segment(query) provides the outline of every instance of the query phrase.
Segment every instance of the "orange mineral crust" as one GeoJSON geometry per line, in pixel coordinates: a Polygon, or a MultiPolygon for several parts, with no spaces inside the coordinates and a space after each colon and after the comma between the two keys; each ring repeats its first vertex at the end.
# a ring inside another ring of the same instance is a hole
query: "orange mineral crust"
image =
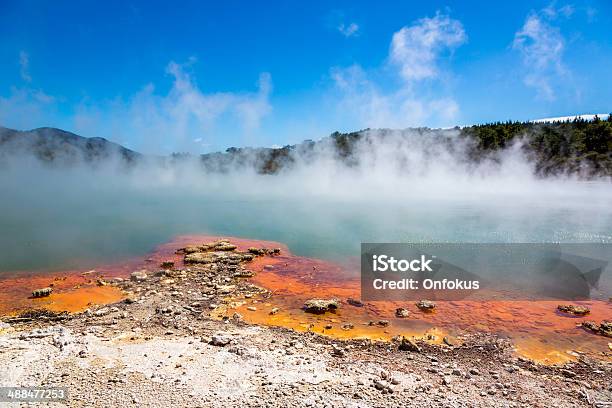
{"type": "MultiPolygon", "coordinates": [[[[175,262],[175,267],[184,267],[182,255],[176,254],[176,250],[189,244],[213,241],[220,237],[200,235],[196,236],[181,236],[168,243],[161,245],[144,258],[131,259],[123,262],[96,266],[86,270],[70,270],[58,272],[32,272],[26,271],[0,272],[0,315],[17,315],[28,310],[42,309],[57,312],[81,312],[93,305],[100,305],[114,303],[120,301],[125,297],[121,290],[109,284],[114,278],[129,279],[131,272],[142,269],[153,270],[161,269],[162,262],[169,261],[175,262]],[[48,287],[52,289],[51,296],[35,298],[31,295],[34,290],[48,287]]],[[[239,249],[244,250],[252,246],[278,246],[278,244],[269,242],[233,238],[239,249]]],[[[286,251],[286,246],[280,246],[286,251]]]]}
{"type": "Polygon", "coordinates": [[[123,297],[121,290],[112,286],[99,284],[96,279],[92,279],[87,275],[83,275],[79,273],[63,273],[50,275],[34,275],[23,277],[17,277],[0,280],[0,315],[15,315],[27,310],[42,309],[58,312],[77,312],[82,311],[95,304],[106,304],[120,301],[123,297]],[[33,290],[48,287],[52,288],[52,292],[49,296],[37,298],[32,297],[33,290]]]}
{"type": "MultiPolygon", "coordinates": [[[[238,313],[249,323],[292,328],[299,331],[311,331],[336,338],[365,338],[387,340],[399,335],[421,338],[434,343],[441,343],[446,336],[448,342],[460,343],[462,334],[485,332],[511,338],[518,354],[546,364],[560,363],[574,359],[581,353],[587,353],[599,358],[610,359],[609,338],[593,334],[578,327],[585,320],[599,322],[612,319],[612,303],[604,301],[586,301],[577,303],[590,309],[590,315],[578,317],[557,312],[557,305],[564,301],[437,301],[434,312],[421,311],[411,302],[380,301],[359,303],[347,299],[360,300],[360,284],[358,267],[341,265],[321,260],[293,255],[285,245],[275,242],[238,238],[196,235],[178,237],[168,243],[161,245],[145,258],[96,268],[92,271],[75,271],[43,275],[17,275],[0,281],[0,314],[15,314],[27,309],[44,308],[55,311],[79,312],[90,305],[118,302],[123,294],[113,286],[98,284],[116,277],[128,279],[131,272],[139,269],[158,270],[163,262],[172,261],[175,268],[189,268],[183,262],[183,255],[176,253],[177,249],[190,245],[200,245],[223,238],[228,239],[243,252],[250,247],[281,248],[281,255],[257,257],[245,267],[255,272],[250,282],[269,291],[270,295],[245,299],[237,298],[227,299],[228,303],[221,311],[228,316],[238,313]],[[303,309],[304,301],[313,298],[340,300],[340,307],[332,313],[316,314],[306,313],[303,309]],[[31,298],[31,290],[50,286],[54,289],[50,297],[37,299],[31,298]],[[408,317],[398,318],[395,314],[397,308],[408,309],[408,317]]],[[[212,314],[218,316],[219,309],[212,314]]]]}
{"type": "Polygon", "coordinates": [[[584,301],[578,303],[589,308],[592,312],[583,318],[557,312],[556,307],[564,301],[527,301],[521,300],[499,301],[437,301],[434,312],[420,311],[413,302],[380,301],[366,302],[361,306],[353,306],[347,299],[360,299],[360,282],[357,270],[320,260],[295,256],[285,250],[280,256],[256,258],[248,267],[257,274],[249,281],[272,292],[270,299],[244,299],[235,309],[246,321],[259,324],[284,326],[304,331],[308,330],[338,338],[365,338],[386,340],[398,335],[419,337],[439,344],[445,336],[452,339],[464,333],[485,332],[509,337],[514,343],[519,354],[544,363],[560,363],[574,359],[581,352],[591,353],[601,357],[610,358],[608,343],[610,339],[590,333],[578,327],[582,321],[591,320],[598,322],[612,319],[612,303],[604,301],[584,301]],[[312,298],[335,298],[341,300],[341,306],[334,312],[320,315],[305,313],[303,309],[304,302],[312,298]],[[409,317],[397,318],[394,313],[398,307],[409,310],[409,317]]]}

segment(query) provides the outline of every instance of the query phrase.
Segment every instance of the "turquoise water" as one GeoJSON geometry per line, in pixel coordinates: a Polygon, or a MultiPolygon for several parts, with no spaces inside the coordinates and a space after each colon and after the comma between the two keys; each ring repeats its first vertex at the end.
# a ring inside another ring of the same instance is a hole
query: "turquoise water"
{"type": "Polygon", "coordinates": [[[0,271],[56,270],[75,267],[86,267],[144,255],[175,236],[186,234],[208,234],[278,241],[287,244],[295,254],[339,261],[359,257],[360,242],[612,242],[612,210],[608,199],[612,192],[611,184],[573,184],[560,182],[552,186],[531,183],[529,189],[505,194],[505,189],[487,195],[485,188],[472,182],[452,191],[452,182],[442,188],[433,181],[425,180],[416,191],[415,183],[380,186],[380,180],[308,173],[291,176],[223,176],[208,178],[199,173],[180,174],[170,178],[163,173],[143,171],[131,175],[81,170],[55,171],[25,165],[24,169],[0,170],[0,271]],[[429,198],[421,192],[431,190],[439,192],[429,198]],[[551,193],[542,200],[540,189],[551,193]],[[473,187],[474,191],[460,192],[473,187]]]}
{"type": "Polygon", "coordinates": [[[432,203],[422,206],[412,204],[356,203],[330,200],[278,199],[253,198],[243,199],[239,196],[168,191],[123,191],[119,193],[93,189],[63,190],[51,189],[43,194],[29,190],[13,191],[10,199],[0,203],[0,223],[1,271],[55,269],[70,267],[85,267],[91,264],[119,260],[136,255],[144,255],[156,246],[182,234],[200,234],[225,235],[283,242],[296,254],[338,260],[359,256],[360,242],[412,242],[416,241],[471,242],[530,242],[553,241],[571,242],[600,241],[610,242],[611,218],[608,214],[536,207],[497,206],[493,208],[447,203],[432,203]]]}

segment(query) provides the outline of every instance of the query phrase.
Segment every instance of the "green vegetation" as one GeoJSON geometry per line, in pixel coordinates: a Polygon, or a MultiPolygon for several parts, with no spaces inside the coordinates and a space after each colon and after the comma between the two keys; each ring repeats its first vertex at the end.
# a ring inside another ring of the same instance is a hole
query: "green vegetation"
{"type": "Polygon", "coordinates": [[[577,175],[586,179],[603,176],[612,178],[612,115],[606,120],[596,118],[592,120],[576,119],[572,121],[539,123],[529,122],[500,122],[450,129],[413,128],[399,131],[387,129],[369,129],[348,133],[335,132],[318,142],[308,140],[297,145],[290,145],[279,148],[230,148],[224,153],[202,154],[201,161],[208,170],[227,171],[240,166],[252,166],[263,174],[275,174],[293,166],[298,159],[307,162],[319,151],[332,152],[336,158],[348,166],[359,165],[358,146],[374,145],[403,139],[408,144],[418,140],[428,140],[433,144],[441,143],[459,159],[477,163],[484,160],[496,161],[501,153],[515,145],[519,147],[534,166],[536,174],[541,176],[560,175],[577,175]],[[466,143],[467,151],[461,149],[463,143],[457,143],[457,138],[466,143]]]}
{"type": "Polygon", "coordinates": [[[503,122],[465,127],[460,130],[463,137],[472,138],[476,143],[473,152],[476,158],[485,155],[490,152],[502,150],[517,141],[522,142],[522,147],[536,166],[536,170],[540,175],[561,174],[578,174],[588,177],[597,175],[612,176],[612,114],[605,121],[596,117],[591,121],[576,119],[572,121],[545,123],[517,122],[503,122]]]}
{"type": "MultiPolygon", "coordinates": [[[[206,170],[214,172],[225,172],[241,168],[254,168],[261,174],[276,174],[292,167],[298,161],[306,163],[312,162],[318,154],[331,155],[348,167],[358,165],[361,157],[357,150],[368,150],[387,143],[400,143],[409,148],[414,144],[435,159],[436,147],[443,147],[459,160],[476,163],[486,160],[497,161],[504,152],[512,148],[519,148],[533,165],[537,175],[545,177],[551,175],[576,175],[585,179],[597,177],[612,177],[612,114],[605,121],[596,117],[592,120],[577,119],[569,121],[546,123],[522,122],[500,122],[450,129],[411,128],[403,130],[369,129],[348,133],[335,132],[328,137],[316,142],[308,140],[296,145],[289,145],[279,148],[230,148],[223,152],[200,155],[200,162],[206,170]]],[[[100,162],[117,157],[129,164],[138,163],[144,156],[101,138],[86,138],[57,129],[43,128],[23,132],[0,127],[0,161],[24,152],[30,153],[44,162],[70,164],[82,160],[87,163],[100,162]]],[[[193,157],[186,153],[175,153],[168,157],[157,157],[158,160],[178,163],[193,157]]]]}

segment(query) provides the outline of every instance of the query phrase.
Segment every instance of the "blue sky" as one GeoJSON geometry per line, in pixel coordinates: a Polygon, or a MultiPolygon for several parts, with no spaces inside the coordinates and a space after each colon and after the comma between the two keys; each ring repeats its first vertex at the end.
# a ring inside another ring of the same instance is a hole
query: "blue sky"
{"type": "Polygon", "coordinates": [[[272,146],[320,138],[336,130],[347,131],[370,127],[452,126],[510,119],[519,120],[584,113],[606,113],[611,110],[612,82],[608,79],[612,61],[612,3],[605,1],[541,1],[491,2],[464,1],[394,2],[245,2],[12,1],[0,0],[0,124],[20,130],[50,125],[88,136],[102,136],[140,151],[166,153],[172,151],[206,152],[244,145],[272,146]]]}

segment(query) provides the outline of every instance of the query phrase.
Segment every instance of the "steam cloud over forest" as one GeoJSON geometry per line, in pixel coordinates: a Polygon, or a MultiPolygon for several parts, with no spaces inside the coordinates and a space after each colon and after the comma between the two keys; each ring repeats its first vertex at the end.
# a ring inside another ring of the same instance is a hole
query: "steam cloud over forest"
{"type": "Polygon", "coordinates": [[[0,203],[5,231],[0,242],[10,255],[2,266],[44,264],[44,256],[59,257],[75,250],[87,257],[121,253],[144,252],[175,234],[210,232],[220,234],[242,234],[283,241],[307,254],[350,254],[361,240],[398,240],[533,241],[609,241],[610,213],[606,210],[612,200],[610,177],[612,173],[611,120],[545,123],[512,122],[447,129],[365,130],[347,134],[335,133],[323,139],[280,148],[230,148],[225,152],[200,155],[178,154],[167,156],[143,155],[101,138],[85,138],[50,127],[24,132],[3,129],[0,133],[0,181],[5,199],[0,203]],[[32,230],[24,234],[23,225],[30,225],[32,230]]]}

